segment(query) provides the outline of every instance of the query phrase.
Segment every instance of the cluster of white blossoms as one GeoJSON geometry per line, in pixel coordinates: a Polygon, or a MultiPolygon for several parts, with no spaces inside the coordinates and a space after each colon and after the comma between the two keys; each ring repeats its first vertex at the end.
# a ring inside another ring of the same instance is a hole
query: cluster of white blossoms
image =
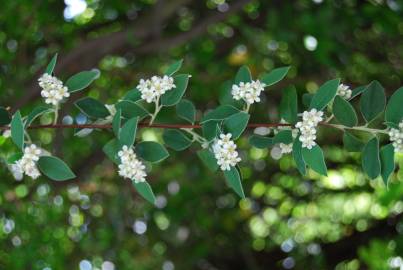
{"type": "Polygon", "coordinates": [[[232,85],[232,89],[231,93],[233,97],[235,100],[239,100],[243,99],[248,105],[252,104],[256,102],[260,102],[260,95],[266,85],[258,80],[254,81],[248,82],[247,83],[241,82],[237,86],[236,84],[232,85]]]}
{"type": "Polygon", "coordinates": [[[344,84],[340,84],[338,87],[337,91],[337,95],[338,95],[343,98],[347,100],[348,99],[350,99],[352,95],[352,91],[349,86],[344,84]]]}
{"type": "Polygon", "coordinates": [[[147,175],[145,171],[145,167],[142,162],[138,159],[132,148],[127,147],[126,145],[122,147],[121,151],[118,152],[118,155],[121,161],[121,164],[119,164],[119,175],[125,178],[131,179],[132,180],[136,183],[145,182],[145,178],[147,175]]]}
{"type": "Polygon", "coordinates": [[[301,134],[299,138],[299,139],[302,143],[302,147],[305,148],[311,149],[312,147],[316,145],[316,128],[319,122],[323,121],[323,112],[321,111],[317,111],[316,109],[312,109],[309,111],[304,111],[302,121],[298,122],[294,127],[298,128],[301,134]]]}
{"type": "Polygon", "coordinates": [[[148,103],[154,102],[162,95],[168,91],[174,88],[176,88],[173,77],[171,77],[166,75],[162,77],[158,76],[154,76],[150,79],[145,80],[141,79],[139,84],[137,88],[141,93],[141,98],[147,102],[148,103]]]}
{"type": "Polygon", "coordinates": [[[17,161],[16,162],[16,163],[12,165],[12,170],[14,175],[21,175],[25,174],[34,179],[38,178],[41,175],[38,169],[36,164],[39,159],[42,152],[40,148],[38,148],[35,144],[31,144],[31,145],[24,148],[24,153],[21,159],[17,161]]]}
{"type": "Polygon", "coordinates": [[[69,97],[71,95],[70,94],[67,87],[62,84],[64,83],[57,78],[46,73],[45,73],[38,79],[39,83],[39,86],[42,88],[41,95],[45,100],[45,103],[50,104],[56,106],[65,98],[69,97]]]}
{"type": "Polygon", "coordinates": [[[395,153],[399,153],[398,152],[402,153],[403,151],[403,119],[399,124],[399,129],[393,128],[390,129],[389,133],[390,141],[392,142],[394,149],[395,153]]]}
{"type": "Polygon", "coordinates": [[[237,149],[237,145],[231,139],[232,135],[233,134],[230,133],[226,134],[220,134],[220,139],[217,139],[213,145],[213,150],[216,160],[217,158],[217,163],[223,171],[232,169],[231,168],[231,167],[236,166],[237,163],[241,161],[241,159],[238,154],[239,153],[235,150],[237,149]]]}

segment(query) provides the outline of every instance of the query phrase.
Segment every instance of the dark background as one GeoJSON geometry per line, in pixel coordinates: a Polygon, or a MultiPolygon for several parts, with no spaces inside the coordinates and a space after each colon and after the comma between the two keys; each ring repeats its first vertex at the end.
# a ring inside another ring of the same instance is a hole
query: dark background
{"type": "MultiPolygon", "coordinates": [[[[241,166],[244,188],[248,198],[240,201],[226,186],[222,176],[207,171],[196,157],[197,146],[181,153],[171,152],[171,157],[152,169],[147,177],[157,196],[156,208],[139,197],[129,182],[118,177],[116,167],[104,157],[101,148],[113,135],[106,132],[96,132],[85,138],[73,137],[72,130],[40,130],[30,132],[34,140],[43,147],[66,160],[79,177],[75,180],[61,183],[46,179],[15,181],[4,164],[0,174],[0,269],[96,269],[111,270],[104,261],[111,261],[117,269],[397,269],[402,265],[403,245],[402,199],[403,192],[402,171],[396,171],[387,190],[380,179],[370,181],[360,170],[360,156],[343,151],[340,132],[322,130],[318,140],[324,149],[329,169],[329,177],[321,177],[313,173],[301,178],[288,155],[278,161],[272,160],[269,150],[260,150],[249,146],[246,136],[238,141],[243,159],[241,166]]],[[[112,105],[142,78],[161,73],[174,60],[184,58],[182,71],[193,75],[186,97],[196,103],[199,113],[218,104],[223,83],[232,79],[240,65],[248,65],[255,77],[276,67],[291,65],[291,70],[282,82],[266,90],[264,102],[252,107],[252,122],[278,122],[277,109],[283,87],[295,83],[300,95],[315,91],[320,84],[337,76],[353,88],[376,79],[380,81],[389,95],[402,85],[403,71],[403,1],[334,1],[330,0],[272,1],[223,0],[121,1],[89,0],[43,1],[2,1],[0,13],[0,105],[27,113],[41,101],[37,79],[54,53],[60,53],[55,72],[63,81],[78,71],[94,68],[101,70],[101,77],[88,89],[70,98],[63,108],[62,115],[78,116],[78,111],[72,104],[79,96],[88,95],[112,105]]],[[[1,157],[5,158],[16,150],[8,138],[0,137],[1,157]]],[[[161,139],[161,130],[142,129],[140,136],[144,139],[161,139]]],[[[173,111],[162,112],[157,122],[175,122],[173,111]]],[[[44,117],[40,121],[46,124],[51,119],[44,117]]],[[[396,156],[398,163],[403,163],[401,156],[396,156]]]]}

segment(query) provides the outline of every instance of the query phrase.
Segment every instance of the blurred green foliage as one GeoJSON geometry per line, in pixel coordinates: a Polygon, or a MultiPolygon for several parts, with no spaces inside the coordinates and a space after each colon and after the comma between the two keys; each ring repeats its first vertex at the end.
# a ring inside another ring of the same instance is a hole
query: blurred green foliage
{"type": "MultiPolygon", "coordinates": [[[[193,148],[181,153],[171,152],[171,157],[159,165],[153,167],[149,179],[157,196],[156,207],[139,198],[129,182],[119,178],[112,163],[104,158],[101,148],[113,135],[98,131],[85,138],[73,137],[73,131],[38,130],[31,132],[33,139],[68,162],[77,174],[77,179],[64,183],[56,183],[46,179],[15,181],[4,165],[0,172],[0,269],[96,269],[111,270],[111,261],[119,269],[396,269],[402,268],[403,240],[403,172],[398,168],[387,189],[380,178],[370,182],[361,172],[359,155],[348,153],[341,148],[341,134],[324,130],[319,135],[319,141],[324,147],[330,176],[322,177],[312,172],[302,178],[294,166],[291,157],[285,156],[278,161],[271,159],[269,151],[249,147],[246,136],[238,140],[244,160],[241,165],[247,199],[240,200],[227,188],[223,179],[207,171],[198,159],[193,148]]],[[[61,69],[55,72],[64,80],[76,71],[97,67],[102,75],[85,94],[108,103],[116,102],[143,77],[160,72],[176,59],[184,58],[184,71],[193,75],[186,97],[195,102],[200,117],[201,111],[213,107],[225,98],[220,91],[243,63],[248,65],[255,75],[279,66],[292,65],[286,80],[267,91],[263,102],[252,110],[252,122],[278,121],[278,106],[282,89],[293,82],[301,94],[313,91],[326,80],[337,77],[354,87],[365,84],[374,79],[379,80],[390,94],[403,82],[403,2],[394,0],[382,1],[335,0],[263,1],[218,0],[196,1],[177,0],[173,1],[107,1],[103,0],[27,1],[3,1],[0,13],[0,106],[19,106],[25,115],[39,101],[36,80],[54,53],[60,52],[61,69]],[[239,2],[245,2],[244,6],[232,12],[239,2]]],[[[10,140],[0,136],[1,157],[6,158],[16,150],[10,140]]],[[[161,130],[142,129],[139,136],[148,140],[161,140],[161,130]]],[[[78,121],[79,111],[72,106],[73,99],[63,108],[63,115],[70,115],[78,121]]],[[[158,118],[158,122],[172,122],[174,111],[167,110],[158,118]]],[[[41,123],[49,123],[51,119],[42,116],[41,123]]],[[[397,159],[402,166],[403,159],[400,155],[397,159]]]]}

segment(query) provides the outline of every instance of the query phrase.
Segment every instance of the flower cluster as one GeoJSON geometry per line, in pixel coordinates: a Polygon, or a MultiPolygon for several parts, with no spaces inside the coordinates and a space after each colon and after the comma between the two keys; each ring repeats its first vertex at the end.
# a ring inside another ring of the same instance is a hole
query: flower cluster
{"type": "Polygon", "coordinates": [[[132,148],[128,148],[126,145],[122,147],[121,151],[118,152],[118,155],[121,161],[121,164],[117,167],[119,167],[119,175],[125,178],[128,178],[132,180],[136,183],[145,182],[146,173],[145,171],[145,167],[141,161],[137,159],[137,157],[132,148]]]}
{"type": "Polygon", "coordinates": [[[217,158],[217,163],[223,171],[228,170],[229,170],[239,162],[242,160],[239,156],[237,150],[236,152],[237,145],[231,140],[232,134],[228,133],[229,134],[222,134],[220,135],[220,139],[216,140],[214,144],[213,145],[213,150],[216,160],[217,158]]]}
{"type": "Polygon", "coordinates": [[[13,174],[18,175],[23,175],[24,173],[34,179],[38,178],[41,175],[37,167],[36,161],[37,162],[38,161],[40,156],[42,152],[40,148],[38,148],[35,144],[31,144],[31,145],[24,148],[24,153],[21,159],[17,161],[16,162],[16,163],[12,165],[12,168],[13,174]]]}
{"type": "Polygon", "coordinates": [[[394,149],[395,153],[402,152],[403,152],[403,119],[399,124],[399,129],[393,128],[390,129],[389,133],[390,141],[392,142],[394,149]]]}
{"type": "Polygon", "coordinates": [[[318,111],[315,109],[311,109],[313,110],[303,112],[303,119],[294,126],[298,128],[301,134],[299,138],[299,139],[302,143],[302,147],[305,148],[311,149],[312,147],[316,145],[316,127],[323,119],[323,113],[322,111],[318,111]]]}
{"type": "Polygon", "coordinates": [[[42,88],[41,95],[45,100],[46,103],[49,104],[56,106],[64,99],[62,98],[66,98],[70,96],[70,94],[67,87],[63,85],[62,81],[61,81],[57,78],[46,73],[45,73],[38,79],[39,83],[39,86],[42,88]]]}
{"type": "Polygon", "coordinates": [[[162,95],[167,91],[171,90],[172,89],[177,87],[174,83],[174,79],[171,77],[166,75],[162,77],[158,76],[154,76],[150,79],[145,80],[141,79],[139,84],[137,88],[141,93],[141,98],[147,102],[148,103],[154,102],[162,95]]]}
{"type": "Polygon", "coordinates": [[[233,97],[235,100],[239,100],[243,99],[248,105],[252,104],[256,102],[260,102],[260,95],[266,85],[258,80],[254,81],[248,82],[247,83],[241,82],[237,86],[236,84],[232,85],[232,89],[231,93],[233,97]]]}
{"type": "Polygon", "coordinates": [[[338,95],[343,98],[347,100],[348,99],[350,99],[352,95],[352,91],[349,86],[344,84],[340,84],[338,87],[337,91],[337,95],[338,95]]]}

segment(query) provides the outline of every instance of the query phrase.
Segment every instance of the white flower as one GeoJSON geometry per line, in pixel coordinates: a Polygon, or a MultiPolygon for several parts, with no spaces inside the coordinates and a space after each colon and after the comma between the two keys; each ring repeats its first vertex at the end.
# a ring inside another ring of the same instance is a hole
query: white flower
{"type": "Polygon", "coordinates": [[[399,129],[393,128],[392,127],[389,131],[390,142],[391,141],[394,148],[395,153],[403,153],[403,119],[399,124],[399,129]]]}
{"type": "Polygon", "coordinates": [[[349,86],[344,84],[340,84],[338,87],[337,91],[337,95],[338,95],[343,98],[346,99],[350,99],[352,94],[352,91],[349,86]]]}
{"type": "Polygon", "coordinates": [[[288,144],[280,143],[279,146],[281,150],[282,155],[283,154],[287,154],[292,152],[292,148],[293,146],[292,142],[291,144],[288,144]]]}
{"type": "Polygon", "coordinates": [[[223,171],[228,170],[232,167],[236,166],[237,163],[241,161],[241,159],[238,155],[238,153],[236,150],[237,147],[235,143],[231,140],[232,134],[228,133],[229,134],[222,134],[220,135],[220,139],[216,140],[212,147],[214,155],[217,160],[217,163],[223,171]]]}
{"type": "Polygon", "coordinates": [[[243,99],[248,105],[252,104],[256,102],[260,102],[260,95],[266,85],[258,80],[255,81],[247,82],[248,83],[240,82],[238,86],[237,84],[232,85],[232,89],[231,93],[233,97],[235,100],[239,100],[243,99]]]}
{"type": "Polygon", "coordinates": [[[158,76],[154,76],[147,80],[141,79],[137,88],[141,93],[141,98],[147,102],[148,103],[154,102],[162,95],[168,91],[177,87],[174,83],[174,79],[171,77],[166,75],[162,77],[158,76]]]}
{"type": "Polygon", "coordinates": [[[70,95],[67,88],[63,84],[59,79],[46,73],[45,73],[38,79],[39,85],[42,88],[41,95],[44,99],[45,97],[45,103],[54,105],[55,106],[59,104],[63,99],[69,97],[70,95]]]}
{"type": "Polygon", "coordinates": [[[119,164],[119,175],[125,178],[131,179],[132,180],[136,183],[145,182],[146,173],[145,171],[145,167],[141,161],[137,159],[137,157],[132,148],[128,148],[126,145],[122,147],[121,151],[118,152],[118,155],[121,161],[121,164],[119,164]]]}
{"type": "Polygon", "coordinates": [[[40,155],[42,154],[42,150],[35,145],[36,144],[31,144],[31,145],[24,148],[24,153],[21,159],[17,161],[16,162],[15,164],[11,165],[11,170],[16,179],[20,178],[21,175],[25,174],[29,176],[34,179],[38,178],[41,175],[37,167],[36,163],[39,159],[40,155]]]}
{"type": "Polygon", "coordinates": [[[318,111],[315,109],[311,109],[313,110],[303,112],[303,119],[294,126],[298,128],[301,134],[299,138],[299,139],[302,143],[302,147],[305,148],[311,149],[312,147],[316,145],[316,128],[319,123],[323,120],[323,113],[322,111],[318,111]]]}

